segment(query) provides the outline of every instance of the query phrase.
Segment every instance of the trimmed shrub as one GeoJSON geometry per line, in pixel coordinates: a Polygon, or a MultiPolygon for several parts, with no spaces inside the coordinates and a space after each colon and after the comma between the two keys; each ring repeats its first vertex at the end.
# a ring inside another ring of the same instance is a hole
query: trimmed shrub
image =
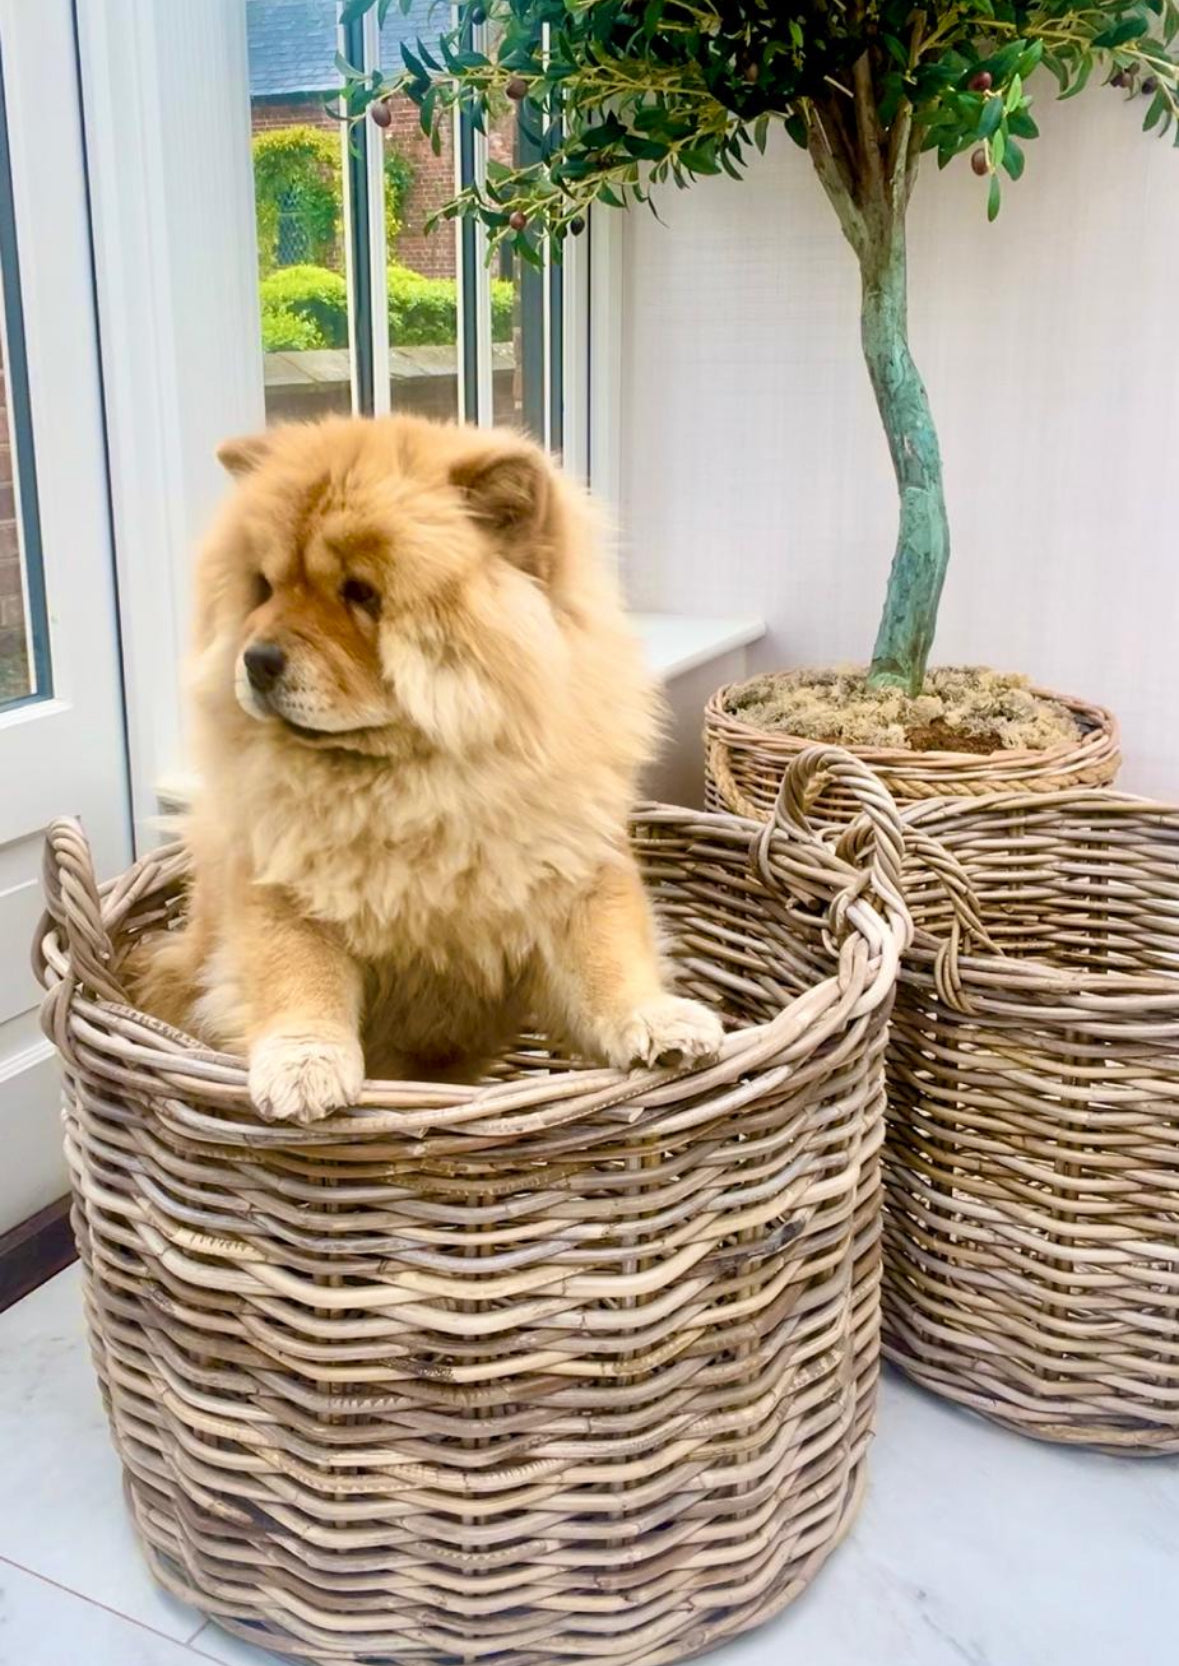
{"type": "Polygon", "coordinates": [[[263,314],[278,307],[310,322],[319,334],[316,346],[335,348],[348,346],[347,285],[341,274],[311,264],[280,268],[261,281],[260,292],[263,314]]]}
{"type": "MultiPolygon", "coordinates": [[[[457,341],[457,285],[454,279],[425,277],[395,262],[388,270],[388,308],[390,339],[394,346],[451,345],[457,341]]],[[[513,285],[507,280],[495,279],[491,283],[492,331],[494,341],[511,339],[514,300],[513,285]]]]}
{"type": "Polygon", "coordinates": [[[514,286],[511,281],[502,279],[492,279],[491,286],[492,337],[494,341],[508,341],[512,337],[514,302],[514,286]]]}
{"type": "Polygon", "coordinates": [[[262,350],[267,353],[307,351],[323,347],[325,343],[318,327],[312,319],[283,304],[273,303],[263,305],[261,313],[262,350]]]}
{"type": "MultiPolygon", "coordinates": [[[[342,275],[321,266],[300,265],[280,268],[260,281],[260,295],[264,324],[264,344],[267,351],[295,351],[318,347],[339,348],[348,344],[347,285],[342,275]],[[290,334],[299,324],[309,327],[315,339],[300,332],[297,340],[290,334]],[[268,335],[265,320],[275,320],[268,335]]],[[[425,277],[396,262],[388,268],[388,322],[393,346],[452,345],[457,341],[457,287],[454,279],[425,277]]],[[[494,341],[511,340],[515,291],[510,281],[496,279],[491,282],[492,332],[494,341]]]]}
{"type": "Polygon", "coordinates": [[[454,280],[426,278],[406,267],[395,263],[388,268],[388,318],[391,342],[396,346],[453,344],[457,338],[457,290],[454,280]]]}

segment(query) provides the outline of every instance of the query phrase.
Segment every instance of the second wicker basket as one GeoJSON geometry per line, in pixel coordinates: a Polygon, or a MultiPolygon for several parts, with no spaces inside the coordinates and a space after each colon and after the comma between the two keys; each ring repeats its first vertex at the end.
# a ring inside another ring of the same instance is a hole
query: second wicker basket
{"type": "Polygon", "coordinates": [[[1138,1453],[1179,1452],[1179,810],[1105,792],[947,801],[905,814],[911,850],[905,884],[918,929],[899,987],[890,1047],[886,1241],[886,1346],[890,1357],[924,1385],[1027,1434],[1138,1453]]]}

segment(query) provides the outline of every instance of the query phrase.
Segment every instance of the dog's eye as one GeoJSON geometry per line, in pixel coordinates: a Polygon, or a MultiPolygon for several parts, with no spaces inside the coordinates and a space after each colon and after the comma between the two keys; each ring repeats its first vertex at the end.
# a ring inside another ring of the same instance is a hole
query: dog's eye
{"type": "Polygon", "coordinates": [[[376,618],[380,610],[380,597],[374,587],[359,578],[348,578],[341,587],[340,594],[343,601],[349,606],[359,608],[376,618]]]}
{"type": "Polygon", "coordinates": [[[264,575],[259,572],[253,577],[253,605],[256,609],[269,600],[273,592],[271,585],[264,575]]]}

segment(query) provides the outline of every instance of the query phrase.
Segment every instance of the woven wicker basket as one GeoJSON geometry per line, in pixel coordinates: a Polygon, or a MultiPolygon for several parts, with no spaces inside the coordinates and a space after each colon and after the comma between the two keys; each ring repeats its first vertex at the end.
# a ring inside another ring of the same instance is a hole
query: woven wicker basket
{"type": "Polygon", "coordinates": [[[1179,811],[1100,791],[931,805],[905,814],[912,849],[905,884],[918,931],[899,985],[889,1060],[885,1305],[886,1352],[927,1387],[1030,1435],[1139,1453],[1179,1452],[1179,811]]]}
{"type": "MultiPolygon", "coordinates": [[[[1009,792],[1051,792],[1080,787],[1102,787],[1113,783],[1121,764],[1119,731],[1113,715],[1101,707],[1039,688],[1033,692],[1066,705],[1085,731],[1077,742],[1038,750],[1008,750],[982,755],[968,753],[857,748],[854,753],[878,773],[901,810],[914,803],[945,796],[981,796],[1009,792]]],[[[706,805],[711,809],[760,819],[771,814],[785,768],[814,745],[814,741],[756,727],[728,710],[732,700],[746,684],[725,686],[716,691],[705,707],[706,805]]],[[[810,811],[817,821],[834,826],[845,826],[859,812],[859,803],[831,776],[810,811]]]]}
{"type": "Polygon", "coordinates": [[[899,824],[889,797],[855,759],[826,750],[802,759],[786,787],[778,826],[660,808],[635,821],[634,841],[681,964],[683,989],[722,1005],[733,1024],[718,1065],[693,1073],[574,1069],[533,1042],[504,1060],[501,1076],[478,1089],[370,1082],[357,1109],[305,1129],[259,1123],[250,1112],[240,1060],[210,1053],[120,1003],[118,954],[131,938],[177,913],[185,858],[175,850],[147,858],[99,897],[77,824],[52,829],[47,866],[50,917],[41,947],[46,1026],[65,1059],[65,1125],[92,1345],[138,1531],[155,1574],[169,1590],[261,1644],[322,1662],[664,1662],[697,1652],[770,1616],[804,1587],[848,1527],[858,1500],[877,1378],[884,1042],[907,916],[898,896],[899,824]],[[788,821],[818,770],[833,772],[867,804],[873,832],[856,867],[788,821]]]}

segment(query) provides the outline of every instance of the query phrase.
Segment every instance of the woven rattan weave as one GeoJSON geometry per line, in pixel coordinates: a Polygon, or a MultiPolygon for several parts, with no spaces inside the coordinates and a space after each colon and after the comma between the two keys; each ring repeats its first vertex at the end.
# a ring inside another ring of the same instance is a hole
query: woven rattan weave
{"type": "Polygon", "coordinates": [[[899,986],[889,1057],[885,1323],[887,1353],[922,1384],[1028,1434],[1140,1453],[1179,1452],[1179,811],[1099,791],[981,801],[951,800],[905,814],[911,839],[934,837],[942,849],[912,848],[905,884],[918,930],[899,986]]]}
{"type": "Polygon", "coordinates": [[[126,944],[183,908],[183,853],[150,856],[100,895],[76,824],[51,830],[47,868],[50,914],[40,952],[46,1026],[64,1058],[66,1135],[93,1350],[139,1536],[162,1584],[257,1643],[321,1662],[656,1663],[695,1653],[766,1618],[802,1589],[846,1530],[859,1497],[878,1374],[879,1230],[884,1038],[907,917],[899,898],[900,828],[889,796],[856,760],[826,748],[801,759],[786,785],[776,825],[662,808],[637,818],[632,836],[679,961],[682,988],[722,1007],[731,1025],[719,1064],[693,1073],[581,1069],[526,1041],[478,1088],[374,1081],[355,1110],[307,1128],[262,1124],[250,1110],[241,1060],[209,1052],[124,1005],[117,967],[126,944]],[[824,773],[867,806],[869,828],[853,864],[790,820],[824,773]]]}

